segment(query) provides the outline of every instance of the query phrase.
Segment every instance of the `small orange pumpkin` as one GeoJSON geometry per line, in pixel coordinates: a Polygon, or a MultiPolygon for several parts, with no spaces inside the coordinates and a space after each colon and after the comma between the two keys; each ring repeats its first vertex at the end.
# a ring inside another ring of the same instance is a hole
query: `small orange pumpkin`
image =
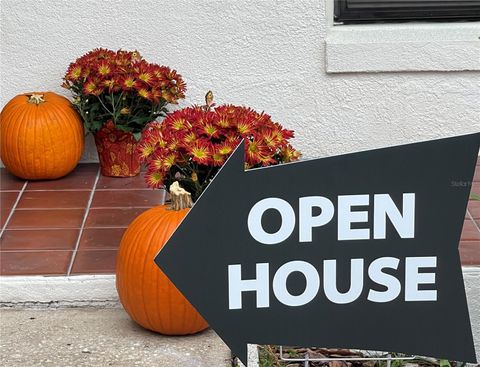
{"type": "Polygon", "coordinates": [[[194,334],[207,328],[208,324],[178,290],[162,271],[154,264],[154,258],[167,241],[188,212],[188,205],[184,205],[184,200],[174,195],[171,190],[172,196],[172,206],[165,205],[153,208],[143,213],[132,222],[126,231],[122,239],[117,257],[116,274],[116,285],[120,300],[123,306],[132,319],[145,328],[157,332],[167,335],[183,335],[194,334]]]}
{"type": "Polygon", "coordinates": [[[0,122],[1,158],[6,168],[13,174],[24,179],[34,180],[45,179],[55,179],[66,175],[74,169],[80,159],[84,146],[84,133],[82,121],[78,113],[74,109],[68,99],[51,92],[19,94],[7,103],[0,114],[0,122]]]}

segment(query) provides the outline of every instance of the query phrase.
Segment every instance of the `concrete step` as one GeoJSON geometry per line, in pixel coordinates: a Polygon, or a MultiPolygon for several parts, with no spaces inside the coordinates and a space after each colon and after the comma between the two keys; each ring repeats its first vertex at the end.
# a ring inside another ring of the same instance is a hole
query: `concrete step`
{"type": "Polygon", "coordinates": [[[1,331],[0,339],[1,353],[0,366],[42,367],[55,366],[69,367],[96,366],[101,367],[105,366],[128,367],[136,366],[153,367],[222,367],[231,365],[230,351],[212,329],[192,336],[180,337],[166,337],[146,330],[135,324],[122,308],[90,308],[44,309],[18,308],[16,309],[0,309],[1,331]]]}

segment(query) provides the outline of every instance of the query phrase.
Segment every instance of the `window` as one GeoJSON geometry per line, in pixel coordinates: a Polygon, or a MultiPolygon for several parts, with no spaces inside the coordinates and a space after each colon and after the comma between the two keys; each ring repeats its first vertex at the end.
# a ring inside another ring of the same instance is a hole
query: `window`
{"type": "Polygon", "coordinates": [[[335,21],[346,23],[383,22],[408,21],[418,20],[441,21],[466,20],[480,20],[480,0],[335,0],[335,21]]]}

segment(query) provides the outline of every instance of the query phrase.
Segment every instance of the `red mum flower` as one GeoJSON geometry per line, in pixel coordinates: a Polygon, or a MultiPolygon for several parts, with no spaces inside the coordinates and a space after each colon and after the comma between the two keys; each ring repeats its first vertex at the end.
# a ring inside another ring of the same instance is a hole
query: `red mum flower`
{"type": "Polygon", "coordinates": [[[77,64],[71,64],[71,65],[68,71],[67,72],[66,79],[73,82],[79,80],[82,75],[82,66],[77,64]]]}
{"type": "Polygon", "coordinates": [[[138,80],[137,80],[132,76],[127,76],[122,78],[119,84],[121,85],[123,90],[126,91],[140,88],[140,84],[138,80]]]}
{"type": "Polygon", "coordinates": [[[218,148],[218,152],[223,155],[228,155],[233,152],[233,151],[235,147],[231,142],[224,141],[224,142],[220,144],[218,148]]]}
{"type": "Polygon", "coordinates": [[[179,115],[174,115],[168,122],[172,128],[173,129],[177,131],[180,130],[184,129],[186,126],[186,120],[183,116],[179,115]]]}
{"type": "Polygon", "coordinates": [[[90,94],[93,95],[99,95],[103,90],[100,85],[100,81],[97,79],[90,78],[85,84],[83,88],[83,92],[88,95],[90,94]]]}
{"type": "Polygon", "coordinates": [[[289,162],[297,160],[301,157],[301,153],[296,150],[290,145],[289,144],[282,150],[281,154],[284,162],[289,162]]]}
{"type": "Polygon", "coordinates": [[[148,185],[152,188],[159,188],[163,185],[165,176],[162,172],[155,169],[150,169],[146,172],[145,177],[145,179],[148,185]]]}
{"type": "Polygon", "coordinates": [[[146,160],[149,157],[154,153],[156,148],[156,144],[144,139],[141,143],[137,145],[137,150],[142,161],[146,160]]]}
{"type": "Polygon", "coordinates": [[[216,126],[215,126],[211,123],[206,123],[202,125],[201,129],[202,133],[206,135],[211,138],[215,138],[219,136],[219,131],[216,126]]]}
{"type": "Polygon", "coordinates": [[[281,135],[277,134],[273,131],[268,129],[264,129],[260,132],[261,133],[255,137],[259,139],[261,135],[261,137],[265,143],[267,147],[272,148],[276,148],[281,141],[281,135]]]}
{"type": "Polygon", "coordinates": [[[98,64],[97,69],[98,74],[102,76],[108,76],[112,72],[112,68],[111,67],[107,61],[103,61],[98,64]]]}
{"type": "Polygon", "coordinates": [[[140,88],[138,91],[138,95],[143,98],[148,100],[152,100],[153,97],[151,91],[150,91],[145,88],[140,88]]]}
{"type": "Polygon", "coordinates": [[[262,163],[263,159],[268,155],[268,149],[264,143],[260,141],[253,141],[247,140],[245,148],[246,156],[246,163],[250,166],[248,167],[253,167],[257,165],[262,163]]]}
{"type": "Polygon", "coordinates": [[[209,164],[211,159],[211,155],[210,146],[204,142],[198,141],[192,145],[192,146],[188,152],[192,155],[192,159],[196,162],[200,164],[207,165],[209,164]]]}
{"type": "Polygon", "coordinates": [[[247,136],[253,133],[254,129],[253,130],[254,126],[251,122],[247,121],[239,121],[236,126],[238,133],[242,136],[247,136]]]}
{"type": "Polygon", "coordinates": [[[115,88],[116,90],[116,84],[114,79],[108,79],[104,80],[103,83],[102,83],[104,87],[108,88],[111,93],[115,88]]]}
{"type": "Polygon", "coordinates": [[[225,161],[225,155],[222,154],[217,150],[215,148],[212,154],[212,165],[215,166],[222,166],[225,161]]]}
{"type": "Polygon", "coordinates": [[[290,139],[294,137],[294,132],[293,130],[281,129],[281,132],[283,139],[287,139],[286,140],[290,139]]]}
{"type": "Polygon", "coordinates": [[[192,131],[184,135],[183,140],[184,144],[188,146],[188,145],[192,143],[198,138],[196,134],[192,131]]]}
{"type": "Polygon", "coordinates": [[[151,84],[154,78],[153,72],[152,74],[150,71],[144,71],[140,72],[137,77],[138,77],[138,79],[149,85],[151,84]]]}

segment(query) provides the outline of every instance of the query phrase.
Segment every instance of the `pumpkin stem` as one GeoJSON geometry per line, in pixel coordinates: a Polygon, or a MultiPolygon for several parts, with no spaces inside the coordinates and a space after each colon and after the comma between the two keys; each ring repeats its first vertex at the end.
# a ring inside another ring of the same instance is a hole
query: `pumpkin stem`
{"type": "Polygon", "coordinates": [[[45,102],[43,94],[39,94],[33,93],[33,94],[29,96],[28,102],[30,103],[34,103],[34,104],[38,105],[45,102]]]}
{"type": "Polygon", "coordinates": [[[170,209],[177,211],[187,208],[191,208],[193,206],[193,202],[191,198],[191,194],[184,189],[179,185],[178,180],[172,183],[169,189],[171,198],[171,204],[170,209]]]}

